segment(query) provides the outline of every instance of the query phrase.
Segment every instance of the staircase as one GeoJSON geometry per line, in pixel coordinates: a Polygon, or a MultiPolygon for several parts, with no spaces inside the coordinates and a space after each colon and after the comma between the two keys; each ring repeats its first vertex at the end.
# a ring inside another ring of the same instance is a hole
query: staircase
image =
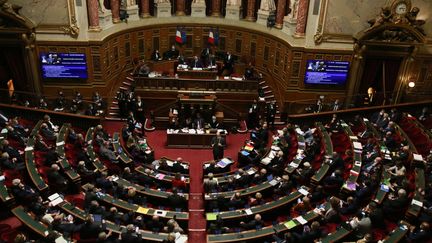
{"type": "Polygon", "coordinates": [[[271,88],[266,82],[265,79],[262,79],[259,83],[259,87],[264,90],[264,97],[266,104],[270,103],[274,101],[275,101],[276,107],[277,108],[275,118],[275,125],[284,125],[285,123],[285,122],[281,120],[281,115],[280,108],[275,97],[271,88]]]}
{"type": "Polygon", "coordinates": [[[111,98],[108,109],[108,114],[106,118],[108,120],[121,120],[124,119],[120,117],[120,110],[118,104],[117,98],[117,94],[122,90],[128,92],[130,91],[133,84],[135,82],[131,74],[129,74],[121,84],[119,88],[115,93],[111,92],[110,98],[111,98]]]}

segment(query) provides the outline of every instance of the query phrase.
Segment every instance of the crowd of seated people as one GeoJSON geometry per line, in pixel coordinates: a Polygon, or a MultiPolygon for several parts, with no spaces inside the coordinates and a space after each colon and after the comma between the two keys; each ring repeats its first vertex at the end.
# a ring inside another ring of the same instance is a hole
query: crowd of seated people
{"type": "Polygon", "coordinates": [[[59,112],[64,112],[83,115],[94,116],[101,116],[105,115],[106,103],[96,90],[90,100],[85,100],[80,92],[76,90],[75,96],[71,98],[66,98],[63,91],[58,91],[57,97],[51,101],[46,99],[46,97],[41,97],[34,103],[25,97],[16,98],[20,95],[15,93],[11,100],[11,104],[21,105],[25,107],[32,107],[44,110],[48,110],[48,109],[59,112]]]}
{"type": "Polygon", "coordinates": [[[222,121],[218,120],[215,115],[215,111],[214,107],[210,105],[206,106],[190,105],[177,105],[171,108],[170,107],[169,118],[169,129],[179,129],[183,128],[194,129],[224,129],[224,125],[222,121]]]}
{"type": "MultiPolygon", "coordinates": [[[[354,160],[348,151],[354,149],[333,142],[335,152],[325,159],[321,154],[325,141],[318,130],[305,127],[301,130],[289,125],[272,136],[264,123],[258,132],[252,132],[258,139],[250,135],[257,147],[252,149],[269,149],[272,155],[268,164],[262,162],[270,153],[260,153],[260,158],[248,165],[256,170],[249,175],[249,168],[245,167],[239,169],[222,183],[217,180],[210,170],[204,183],[205,191],[214,193],[236,191],[229,197],[217,197],[209,202],[209,210],[219,212],[235,209],[244,210],[250,207],[258,207],[286,196],[301,189],[303,184],[311,187],[308,194],[300,197],[298,201],[287,204],[288,210],[283,213],[289,219],[319,209],[319,217],[307,222],[305,225],[285,233],[275,233],[271,238],[277,242],[312,242],[342,228],[351,231],[345,240],[361,242],[373,242],[386,236],[408,223],[400,220],[410,221],[405,237],[409,241],[427,242],[431,236],[431,208],[432,190],[431,183],[432,154],[422,154],[425,161],[414,161],[412,148],[397,126],[403,117],[394,110],[387,116],[380,112],[370,120],[378,133],[376,134],[368,128],[367,137],[357,136],[363,145],[361,170],[358,176],[355,189],[347,194],[327,190],[328,186],[341,189],[347,178],[347,173],[354,160]],[[421,195],[423,205],[418,217],[414,218],[405,217],[405,213],[412,204],[413,195],[417,193],[421,195]],[[323,160],[327,160],[330,165],[329,173],[315,186],[310,180],[317,170],[313,165],[321,165],[323,160]],[[249,193],[239,192],[243,189],[266,183],[279,177],[278,182],[268,190],[249,193]],[[300,165],[291,173],[285,172],[293,158],[292,151],[303,154],[300,165]],[[425,187],[419,189],[416,184],[417,168],[424,171],[425,187]],[[297,151],[299,133],[305,138],[305,151],[297,151]],[[382,200],[377,200],[377,195],[384,189],[388,190],[382,200]],[[379,125],[378,119],[389,120],[379,125]],[[268,138],[261,137],[265,132],[268,138]]],[[[180,204],[183,211],[187,209],[186,200],[181,194],[189,187],[180,174],[185,172],[181,165],[182,159],[178,158],[171,167],[161,163],[158,168],[172,172],[174,177],[168,186],[163,182],[136,172],[133,164],[128,167],[122,166],[120,171],[101,172],[93,169],[92,165],[84,159],[77,161],[76,169],[81,168],[78,173],[90,175],[88,181],[95,185],[86,188],[83,210],[94,215],[103,215],[102,218],[126,226],[124,233],[114,236],[103,223],[95,222],[93,216],[83,220],[73,216],[54,206],[23,178],[13,178],[9,186],[9,190],[17,202],[35,215],[37,220],[47,224],[65,237],[71,237],[79,232],[81,239],[98,239],[101,243],[108,238],[113,241],[128,242],[140,237],[140,230],[171,233],[185,232],[184,226],[175,219],[166,220],[155,216],[151,218],[112,206],[102,199],[101,193],[108,193],[131,204],[150,207],[162,204],[165,208],[173,209],[180,204]],[[117,182],[118,176],[133,183],[154,189],[162,188],[171,192],[165,203],[152,201],[150,197],[143,194],[134,186],[123,186],[117,182]]],[[[36,138],[35,150],[36,158],[43,158],[42,164],[50,170],[46,175],[50,190],[67,194],[71,192],[70,182],[57,162],[59,158],[54,151],[54,142],[58,136],[59,126],[48,117],[44,117],[36,138]]],[[[6,125],[8,133],[2,144],[1,169],[23,171],[24,159],[21,153],[28,139],[30,130],[16,119],[11,119],[6,125]],[[20,130],[21,138],[15,134],[15,129],[20,130]],[[17,165],[8,168],[11,163],[17,165]]],[[[271,225],[279,219],[265,211],[242,218],[236,222],[219,217],[209,223],[209,233],[214,234],[260,229],[271,225]]],[[[118,151],[113,151],[109,134],[99,125],[95,129],[93,143],[101,149],[107,149],[109,154],[117,156],[118,151]]],[[[70,129],[66,144],[72,143],[84,151],[88,145],[83,140],[82,134],[70,129]]],[[[334,116],[332,121],[325,126],[332,137],[344,133],[342,121],[334,116]]],[[[132,147],[141,138],[135,131],[123,133],[132,147]]],[[[146,169],[145,173],[154,175],[157,170],[146,169]]],[[[24,238],[21,234],[16,237],[24,238]]],[[[109,160],[110,156],[104,156],[109,160]]]]}

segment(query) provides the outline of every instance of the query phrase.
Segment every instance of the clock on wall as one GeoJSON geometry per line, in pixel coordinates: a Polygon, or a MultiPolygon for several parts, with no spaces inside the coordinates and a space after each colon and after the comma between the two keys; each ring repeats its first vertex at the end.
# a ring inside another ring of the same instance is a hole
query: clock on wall
{"type": "Polygon", "coordinates": [[[411,1],[409,0],[394,0],[391,6],[391,10],[394,15],[404,16],[410,11],[411,7],[411,1]]]}

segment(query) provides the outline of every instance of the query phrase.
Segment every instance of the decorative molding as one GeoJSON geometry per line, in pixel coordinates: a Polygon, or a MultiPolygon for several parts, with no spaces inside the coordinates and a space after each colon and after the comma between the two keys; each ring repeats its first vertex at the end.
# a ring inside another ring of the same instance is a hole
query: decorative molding
{"type": "Polygon", "coordinates": [[[78,38],[80,28],[79,27],[77,23],[75,8],[74,0],[63,0],[67,2],[68,13],[67,11],[68,17],[68,24],[44,25],[37,26],[36,33],[45,34],[65,34],[69,35],[74,38],[78,38]]]}

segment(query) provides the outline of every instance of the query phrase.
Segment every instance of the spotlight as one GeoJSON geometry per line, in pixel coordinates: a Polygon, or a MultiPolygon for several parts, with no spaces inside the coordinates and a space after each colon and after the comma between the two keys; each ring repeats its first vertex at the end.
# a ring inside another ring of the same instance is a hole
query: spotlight
{"type": "Polygon", "coordinates": [[[411,88],[415,87],[415,82],[411,81],[408,83],[409,88],[410,87],[411,88]]]}

